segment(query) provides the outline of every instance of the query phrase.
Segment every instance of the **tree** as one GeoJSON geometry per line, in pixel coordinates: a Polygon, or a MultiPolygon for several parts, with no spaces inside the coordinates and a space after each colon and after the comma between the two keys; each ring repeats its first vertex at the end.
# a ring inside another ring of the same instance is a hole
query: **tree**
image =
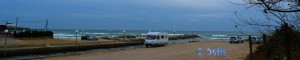
{"type": "Polygon", "coordinates": [[[300,0],[242,0],[246,3],[242,4],[235,4],[237,5],[241,5],[246,6],[247,9],[252,8],[258,8],[263,12],[264,18],[251,18],[247,19],[242,16],[242,15],[237,12],[235,12],[236,15],[238,19],[239,20],[243,22],[243,24],[241,24],[235,23],[239,26],[249,26],[254,27],[252,28],[258,31],[258,32],[265,33],[270,33],[270,31],[275,31],[275,29],[281,27],[279,26],[285,23],[289,23],[288,24],[295,28],[300,28],[300,2],[299,2],[300,0]]]}
{"type": "Polygon", "coordinates": [[[299,15],[300,9],[300,0],[242,0],[246,3],[244,4],[236,4],[238,5],[242,5],[246,6],[247,9],[252,8],[257,8],[261,10],[262,13],[263,11],[264,18],[245,18],[240,14],[237,12],[235,12],[237,19],[243,22],[243,24],[241,24],[235,23],[238,25],[235,27],[240,26],[250,26],[255,30],[259,32],[264,34],[267,33],[274,33],[271,35],[273,35],[268,43],[261,45],[265,48],[261,48],[258,50],[267,50],[272,52],[276,54],[270,55],[266,58],[275,59],[284,59],[285,56],[287,60],[296,59],[294,60],[300,59],[300,48],[299,50],[300,44],[299,40],[300,38],[299,30],[300,26],[300,13],[299,15]],[[282,54],[284,51],[285,55],[282,54]]]}
{"type": "Polygon", "coordinates": [[[287,12],[285,13],[292,12],[300,12],[300,0],[243,0],[252,6],[254,7],[254,6],[258,7],[262,7],[265,12],[271,11],[274,12],[287,12]]]}

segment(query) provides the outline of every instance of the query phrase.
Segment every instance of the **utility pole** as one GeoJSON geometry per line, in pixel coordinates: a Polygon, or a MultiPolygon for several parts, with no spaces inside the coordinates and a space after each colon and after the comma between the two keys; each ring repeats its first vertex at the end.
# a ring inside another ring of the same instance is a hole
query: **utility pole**
{"type": "Polygon", "coordinates": [[[49,30],[48,29],[48,19],[47,17],[45,27],[45,31],[49,30]]]}
{"type": "MultiPolygon", "coordinates": [[[[46,18],[46,23],[44,31],[44,36],[46,39],[47,35],[47,28],[48,22],[48,18],[46,18]]],[[[46,48],[47,47],[46,40],[45,38],[44,43],[46,48]]]]}
{"type": "Polygon", "coordinates": [[[18,20],[19,20],[17,16],[16,18],[16,24],[14,32],[15,35],[13,36],[16,36],[18,27],[18,20]]]}

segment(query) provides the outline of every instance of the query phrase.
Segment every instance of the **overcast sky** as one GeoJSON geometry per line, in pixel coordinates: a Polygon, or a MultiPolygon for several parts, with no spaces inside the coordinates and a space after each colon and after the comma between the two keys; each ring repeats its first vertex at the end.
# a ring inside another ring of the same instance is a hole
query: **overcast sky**
{"type": "MultiPolygon", "coordinates": [[[[254,16],[260,12],[258,11],[251,11],[247,10],[244,6],[240,6],[234,5],[230,3],[225,0],[0,0],[0,19],[2,24],[7,20],[11,21],[15,21],[15,17],[19,17],[19,24],[33,28],[44,28],[46,18],[50,19],[49,20],[49,28],[52,29],[103,29],[124,30],[122,29],[131,30],[193,30],[191,29],[202,31],[236,31],[235,24],[230,20],[236,18],[234,15],[234,11],[242,12],[247,16],[254,16]]],[[[242,3],[241,1],[237,0],[227,0],[238,3],[242,3]]]]}

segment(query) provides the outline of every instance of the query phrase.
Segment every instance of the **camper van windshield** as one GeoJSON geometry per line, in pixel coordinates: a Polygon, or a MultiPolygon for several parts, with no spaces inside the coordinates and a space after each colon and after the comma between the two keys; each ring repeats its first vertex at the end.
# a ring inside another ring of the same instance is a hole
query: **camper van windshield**
{"type": "Polygon", "coordinates": [[[155,35],[154,35],[147,35],[146,39],[152,40],[157,38],[156,37],[155,35]]]}

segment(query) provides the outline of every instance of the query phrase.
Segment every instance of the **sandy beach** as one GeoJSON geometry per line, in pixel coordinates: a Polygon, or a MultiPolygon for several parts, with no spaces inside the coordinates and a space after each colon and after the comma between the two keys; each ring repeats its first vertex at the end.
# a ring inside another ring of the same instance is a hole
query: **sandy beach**
{"type": "MultiPolygon", "coordinates": [[[[75,55],[71,55],[52,57],[35,59],[33,60],[244,60],[247,56],[249,53],[249,49],[248,42],[244,43],[236,44],[231,44],[228,42],[218,42],[200,41],[202,42],[197,42],[182,44],[171,44],[163,47],[145,48],[134,48],[122,50],[106,51],[95,52],[83,54],[75,55]],[[214,49],[218,49],[216,48],[220,47],[227,52],[226,55],[215,55],[217,56],[212,55],[208,55],[208,53],[206,50],[207,48],[214,49]],[[202,55],[197,55],[196,49],[198,48],[200,48],[204,49],[202,55]]],[[[254,45],[254,50],[255,48],[258,45],[254,45]]]]}

